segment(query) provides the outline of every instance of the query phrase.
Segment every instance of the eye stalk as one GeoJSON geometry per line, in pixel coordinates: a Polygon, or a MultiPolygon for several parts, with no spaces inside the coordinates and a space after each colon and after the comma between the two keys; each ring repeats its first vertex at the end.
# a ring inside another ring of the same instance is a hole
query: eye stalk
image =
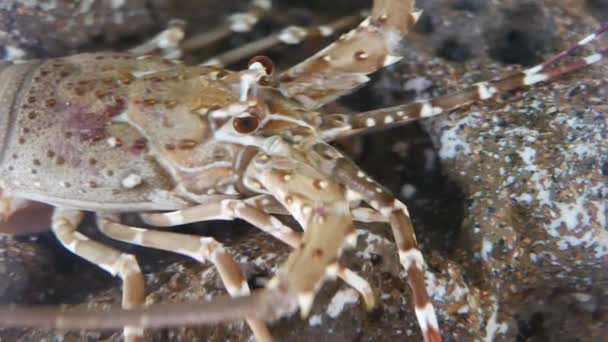
{"type": "Polygon", "coordinates": [[[233,119],[233,127],[238,133],[245,134],[250,134],[254,132],[258,129],[260,122],[257,116],[253,115],[249,113],[245,112],[240,116],[233,119]]]}
{"type": "Polygon", "coordinates": [[[260,63],[263,68],[264,68],[267,75],[270,76],[273,74],[274,68],[275,70],[274,64],[271,59],[266,56],[260,55],[259,55],[250,59],[249,64],[248,62],[248,67],[250,67],[255,63],[260,63]]]}
{"type": "Polygon", "coordinates": [[[265,70],[266,76],[261,77],[258,82],[260,85],[269,86],[275,84],[274,75],[275,66],[273,62],[268,56],[259,55],[250,59],[248,63],[248,67],[251,68],[253,64],[258,64],[265,70]]]}

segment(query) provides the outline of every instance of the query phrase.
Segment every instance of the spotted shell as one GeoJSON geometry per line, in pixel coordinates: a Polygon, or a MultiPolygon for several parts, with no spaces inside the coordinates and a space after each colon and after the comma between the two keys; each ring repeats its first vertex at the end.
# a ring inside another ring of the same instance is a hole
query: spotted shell
{"type": "Polygon", "coordinates": [[[192,201],[188,194],[210,193],[209,187],[234,178],[231,168],[203,170],[206,165],[222,162],[230,166],[235,154],[226,146],[209,144],[209,123],[203,113],[211,106],[223,106],[236,99],[231,89],[211,80],[218,78],[219,70],[206,67],[186,67],[174,61],[155,57],[138,58],[127,54],[102,53],[78,55],[46,61],[35,61],[19,64],[3,64],[0,73],[0,139],[1,143],[0,184],[4,192],[17,197],[41,201],[51,204],[95,211],[166,210],[181,208],[192,201]],[[198,178],[193,180],[187,171],[197,167],[198,178]],[[185,190],[180,191],[177,185],[186,183],[185,190]]]}

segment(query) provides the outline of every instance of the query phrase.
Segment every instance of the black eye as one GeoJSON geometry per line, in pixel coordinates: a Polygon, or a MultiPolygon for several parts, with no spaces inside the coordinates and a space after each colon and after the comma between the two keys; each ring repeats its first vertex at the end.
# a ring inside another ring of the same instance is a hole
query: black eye
{"type": "Polygon", "coordinates": [[[250,116],[246,116],[234,118],[233,122],[233,126],[235,130],[239,133],[244,134],[249,134],[254,132],[258,128],[259,124],[259,119],[251,114],[250,116]]]}

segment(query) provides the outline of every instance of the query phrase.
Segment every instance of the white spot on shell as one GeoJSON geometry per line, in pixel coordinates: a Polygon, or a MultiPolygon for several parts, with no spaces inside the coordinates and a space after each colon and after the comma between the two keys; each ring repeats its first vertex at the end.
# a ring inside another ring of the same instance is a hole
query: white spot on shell
{"type": "Polygon", "coordinates": [[[147,75],[156,73],[158,71],[154,70],[147,70],[143,71],[133,71],[132,70],[131,75],[136,78],[140,78],[147,75]]]}
{"type": "Polygon", "coordinates": [[[443,110],[439,107],[433,107],[428,101],[424,101],[423,103],[422,101],[422,107],[420,111],[420,116],[423,118],[429,117],[440,114],[443,110]]]}
{"type": "Polygon", "coordinates": [[[311,293],[303,293],[298,295],[298,301],[302,317],[306,317],[310,312],[314,299],[314,293],[310,292],[311,293]]]}
{"type": "Polygon", "coordinates": [[[547,80],[548,78],[548,76],[544,74],[532,74],[526,76],[523,81],[524,85],[530,85],[547,80]]]}
{"type": "Polygon", "coordinates": [[[417,22],[420,17],[423,13],[423,10],[418,10],[420,11],[416,11],[412,13],[412,18],[417,22]]]}
{"type": "Polygon", "coordinates": [[[362,27],[366,27],[370,26],[370,23],[371,19],[372,18],[368,17],[363,21],[361,22],[359,26],[362,27]]]}
{"type": "Polygon", "coordinates": [[[376,125],[376,123],[375,119],[371,118],[367,118],[366,121],[366,125],[367,127],[371,127],[376,125]]]}
{"type": "Polygon", "coordinates": [[[136,174],[130,174],[122,180],[122,186],[128,189],[134,188],[141,184],[142,182],[142,177],[136,174]]]}
{"type": "Polygon", "coordinates": [[[117,138],[112,136],[112,137],[107,138],[106,142],[107,142],[110,147],[116,147],[118,144],[118,140],[117,138]]]}
{"type": "Polygon", "coordinates": [[[423,102],[420,111],[420,117],[426,118],[427,117],[432,116],[432,111],[433,113],[432,106],[427,102],[423,102]]]}
{"type": "Polygon", "coordinates": [[[403,57],[401,56],[387,55],[384,60],[383,65],[385,67],[393,64],[401,60],[403,57]]]}

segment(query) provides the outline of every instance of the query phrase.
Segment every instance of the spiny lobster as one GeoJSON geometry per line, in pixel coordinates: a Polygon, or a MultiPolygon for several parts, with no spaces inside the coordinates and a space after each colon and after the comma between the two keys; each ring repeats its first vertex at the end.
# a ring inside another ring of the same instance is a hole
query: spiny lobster
{"type": "MultiPolygon", "coordinates": [[[[598,62],[608,54],[608,49],[566,65],[549,69],[552,64],[608,30],[608,25],[542,64],[503,78],[477,84],[460,93],[414,103],[353,114],[327,113],[320,108],[366,83],[370,73],[401,60],[397,52],[401,40],[413,27],[419,17],[414,0],[375,0],[371,14],[358,26],[321,51],[277,76],[271,61],[263,57],[253,58],[247,70],[235,72],[208,65],[186,66],[177,60],[137,54],[156,48],[172,48],[183,33],[177,25],[130,53],[93,53],[43,61],[31,61],[3,66],[0,117],[2,140],[0,176],[5,227],[15,226],[19,211],[43,203],[53,206],[51,229],[66,248],[123,279],[123,309],[106,312],[45,310],[40,308],[6,307],[0,310],[1,326],[51,326],[61,328],[94,328],[123,327],[126,341],[141,339],[144,327],[224,321],[245,318],[258,341],[272,339],[264,320],[285,316],[299,309],[304,316],[310,311],[315,294],[326,277],[339,277],[360,293],[369,308],[375,304],[369,283],[339,262],[341,251],[357,239],[353,221],[389,222],[413,296],[416,315],[425,341],[441,341],[439,325],[424,283],[425,264],[405,205],[329,143],[338,138],[438,115],[519,87],[535,84],[598,62]],[[175,252],[215,264],[231,298],[218,298],[203,304],[142,306],[145,297],[143,276],[134,257],[91,240],[77,231],[85,210],[95,212],[100,231],[116,240],[175,252]],[[118,214],[137,211],[149,225],[164,227],[200,221],[242,219],[293,247],[294,251],[265,288],[251,292],[240,269],[221,244],[211,238],[144,229],[121,224],[118,214]],[[272,215],[292,215],[304,230],[301,235],[272,215]]],[[[263,49],[278,42],[294,44],[311,35],[328,36],[353,19],[313,29],[291,27],[252,48],[263,49]]],[[[255,14],[268,5],[257,0],[254,12],[231,17],[228,31],[244,30],[255,22],[255,14]]],[[[243,50],[209,61],[227,63],[243,50]]],[[[44,215],[38,223],[28,222],[21,230],[46,223],[44,215]]]]}

